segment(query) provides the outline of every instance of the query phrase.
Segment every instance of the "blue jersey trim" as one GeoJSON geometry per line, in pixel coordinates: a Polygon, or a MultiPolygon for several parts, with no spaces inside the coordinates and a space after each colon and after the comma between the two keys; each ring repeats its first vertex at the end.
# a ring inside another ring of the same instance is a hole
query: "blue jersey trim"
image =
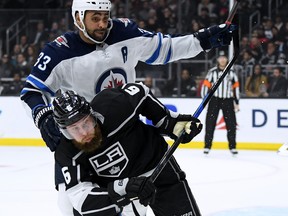
{"type": "Polygon", "coordinates": [[[162,48],[162,40],[161,33],[157,33],[159,40],[158,46],[157,48],[151,57],[148,59],[146,61],[147,64],[151,64],[159,57],[161,46],[162,48]]]}
{"type": "Polygon", "coordinates": [[[45,85],[37,80],[30,76],[28,76],[27,79],[27,81],[29,81],[36,85],[38,88],[49,93],[50,93],[51,96],[54,96],[55,95],[53,91],[52,91],[45,85]]]}

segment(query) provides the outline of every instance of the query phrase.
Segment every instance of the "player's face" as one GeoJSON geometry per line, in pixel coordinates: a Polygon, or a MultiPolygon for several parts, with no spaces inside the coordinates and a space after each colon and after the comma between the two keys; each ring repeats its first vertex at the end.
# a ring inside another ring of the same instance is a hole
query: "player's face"
{"type": "Polygon", "coordinates": [[[73,142],[74,144],[77,148],[86,152],[91,152],[99,148],[102,142],[102,135],[101,131],[94,118],[90,115],[89,115],[72,125],[67,127],[67,131],[69,135],[73,137],[73,142]]]}
{"type": "Polygon", "coordinates": [[[109,12],[101,11],[87,11],[85,14],[84,22],[88,35],[97,41],[102,41],[105,37],[106,35],[109,22],[109,12]]]}
{"type": "Polygon", "coordinates": [[[94,128],[96,124],[95,120],[94,119],[91,115],[87,115],[89,116],[83,118],[75,123],[67,127],[67,131],[73,139],[80,143],[83,143],[91,141],[94,135],[94,128]]]}

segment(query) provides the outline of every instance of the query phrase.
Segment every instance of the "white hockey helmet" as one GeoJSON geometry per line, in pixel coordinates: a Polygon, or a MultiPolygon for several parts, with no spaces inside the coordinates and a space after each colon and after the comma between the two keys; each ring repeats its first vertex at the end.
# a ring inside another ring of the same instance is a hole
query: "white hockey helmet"
{"type": "Polygon", "coordinates": [[[105,41],[109,34],[113,24],[111,18],[109,18],[109,22],[106,36],[103,40],[99,41],[96,40],[89,36],[86,30],[86,28],[84,22],[83,22],[85,14],[85,11],[91,10],[98,11],[108,11],[109,13],[109,17],[110,17],[111,3],[110,0],[73,0],[72,7],[72,15],[74,22],[78,29],[82,31],[86,37],[95,43],[101,43],[105,41]],[[76,12],[79,12],[80,21],[82,25],[82,28],[76,21],[76,12]]]}

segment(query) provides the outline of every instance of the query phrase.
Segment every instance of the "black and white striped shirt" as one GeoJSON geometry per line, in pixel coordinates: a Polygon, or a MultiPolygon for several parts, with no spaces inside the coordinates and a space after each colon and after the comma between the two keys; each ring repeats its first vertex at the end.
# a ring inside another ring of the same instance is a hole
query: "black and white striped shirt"
{"type": "MultiPolygon", "coordinates": [[[[214,97],[223,98],[223,99],[228,98],[234,98],[234,99],[237,105],[239,102],[240,97],[239,82],[238,77],[234,71],[230,70],[225,77],[217,89],[214,94],[214,97]]],[[[224,72],[217,67],[212,67],[208,72],[203,83],[201,90],[201,97],[203,98],[211,88],[213,85],[219,78],[222,74],[224,72]]]]}

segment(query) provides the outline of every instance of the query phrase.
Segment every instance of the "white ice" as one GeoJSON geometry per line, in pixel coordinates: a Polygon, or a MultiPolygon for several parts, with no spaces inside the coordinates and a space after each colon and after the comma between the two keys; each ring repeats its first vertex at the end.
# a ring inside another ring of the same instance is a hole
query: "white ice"
{"type": "MultiPolygon", "coordinates": [[[[177,149],[174,154],[182,169],[186,172],[189,183],[203,216],[288,216],[288,156],[281,156],[273,151],[260,151],[240,150],[238,157],[232,157],[228,150],[212,150],[207,158],[203,155],[202,150],[194,149],[177,149]]],[[[0,149],[0,216],[17,216],[21,215],[26,216],[61,216],[57,204],[57,193],[54,188],[53,155],[46,147],[2,147],[0,149]]],[[[148,216],[154,215],[149,210],[148,216]]]]}

